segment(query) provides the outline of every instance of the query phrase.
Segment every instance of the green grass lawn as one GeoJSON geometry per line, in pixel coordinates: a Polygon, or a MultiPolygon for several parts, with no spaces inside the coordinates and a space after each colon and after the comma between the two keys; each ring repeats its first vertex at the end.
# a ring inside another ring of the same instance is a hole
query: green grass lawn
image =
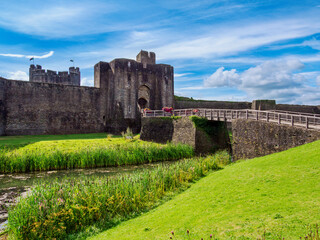
{"type": "Polygon", "coordinates": [[[320,141],[308,144],[279,153],[233,164],[220,171],[212,173],[199,181],[186,191],[178,195],[172,200],[141,216],[123,223],[90,239],[140,239],[168,239],[172,236],[170,232],[174,231],[175,235],[172,239],[209,239],[211,233],[215,239],[298,239],[309,233],[311,225],[320,224],[320,141]],[[190,238],[186,232],[188,228],[190,232],[190,238]]]}
{"type": "Polygon", "coordinates": [[[25,172],[66,169],[103,167],[147,163],[158,161],[176,160],[187,157],[192,157],[194,152],[191,146],[179,144],[175,145],[171,144],[161,144],[143,141],[137,136],[132,139],[125,139],[121,137],[107,137],[106,134],[87,134],[83,135],[71,135],[49,136],[27,137],[13,137],[6,141],[8,144],[0,146],[0,173],[25,172]],[[59,136],[62,140],[57,139],[59,136]]]}
{"type": "MultiPolygon", "coordinates": [[[[37,135],[17,136],[0,136],[0,148],[4,146],[16,146],[29,144],[42,141],[61,140],[89,139],[97,139],[106,138],[108,134],[104,133],[92,133],[90,134],[79,134],[59,135],[37,135]]],[[[115,137],[121,137],[119,136],[112,136],[115,137]]]]}

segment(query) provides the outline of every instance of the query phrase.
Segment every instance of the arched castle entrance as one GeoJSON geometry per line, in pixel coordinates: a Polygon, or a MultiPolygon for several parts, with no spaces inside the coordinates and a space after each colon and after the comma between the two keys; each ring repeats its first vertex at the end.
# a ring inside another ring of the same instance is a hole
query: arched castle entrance
{"type": "Polygon", "coordinates": [[[150,96],[150,88],[148,86],[144,85],[143,85],[139,87],[138,94],[138,105],[140,110],[145,108],[149,108],[150,96]]]}

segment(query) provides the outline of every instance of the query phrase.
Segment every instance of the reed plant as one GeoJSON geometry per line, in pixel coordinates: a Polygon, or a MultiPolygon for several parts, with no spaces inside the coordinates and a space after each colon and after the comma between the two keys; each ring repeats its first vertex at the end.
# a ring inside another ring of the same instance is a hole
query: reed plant
{"type": "Polygon", "coordinates": [[[27,145],[16,149],[9,148],[4,148],[0,149],[0,173],[28,172],[35,171],[55,170],[81,168],[90,168],[125,165],[148,163],[158,161],[162,161],[175,160],[194,156],[194,152],[191,146],[179,144],[178,145],[168,144],[159,144],[150,142],[146,142],[136,139],[127,140],[119,138],[114,138],[110,139],[78,140],[44,141],[27,145]]]}
{"type": "Polygon", "coordinates": [[[168,164],[161,164],[154,168],[136,172],[117,175],[112,177],[100,177],[96,178],[88,177],[83,177],[79,179],[70,179],[58,180],[48,183],[42,183],[35,186],[29,192],[26,197],[21,197],[15,207],[9,211],[8,225],[9,225],[10,234],[19,239],[64,239],[69,234],[75,233],[83,230],[94,223],[102,221],[107,225],[112,223],[115,219],[122,221],[154,207],[165,195],[176,192],[189,186],[190,183],[206,175],[208,171],[220,169],[224,165],[230,162],[230,155],[226,152],[220,152],[214,155],[203,158],[195,158],[187,159],[168,164]]]}

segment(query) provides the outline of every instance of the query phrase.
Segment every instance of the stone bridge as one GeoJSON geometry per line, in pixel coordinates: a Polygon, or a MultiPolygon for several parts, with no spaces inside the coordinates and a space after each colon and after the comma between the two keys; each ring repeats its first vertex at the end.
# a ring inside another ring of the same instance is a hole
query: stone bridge
{"type": "Polygon", "coordinates": [[[313,114],[293,112],[279,111],[266,111],[246,109],[241,110],[227,109],[178,109],[170,112],[166,112],[162,110],[147,110],[143,112],[143,117],[151,117],[178,116],[190,116],[195,115],[209,119],[207,120],[220,121],[231,122],[237,119],[241,119],[261,121],[270,122],[276,123],[280,125],[287,125],[306,128],[311,129],[320,130],[320,114],[313,114]]]}
{"type": "MultiPolygon", "coordinates": [[[[174,116],[188,117],[195,115],[206,118],[210,122],[227,123],[231,124],[232,132],[232,151],[234,160],[258,157],[281,151],[320,139],[320,115],[316,114],[312,114],[295,112],[277,111],[265,111],[246,109],[241,110],[227,109],[180,109],[167,112],[161,110],[147,110],[143,112],[143,119],[156,118],[174,116]]],[[[185,128],[183,130],[186,135],[189,130],[185,128]]],[[[154,135],[159,135],[159,131],[155,131],[154,135]]],[[[218,133],[216,136],[222,136],[222,133],[218,133]]],[[[143,132],[144,124],[142,124],[142,136],[143,132]]],[[[217,128],[217,131],[221,131],[221,128],[217,128]]],[[[177,131],[180,129],[178,124],[177,131]]],[[[184,134],[181,131],[179,135],[184,134]]],[[[213,140],[218,141],[219,139],[213,140]]]]}

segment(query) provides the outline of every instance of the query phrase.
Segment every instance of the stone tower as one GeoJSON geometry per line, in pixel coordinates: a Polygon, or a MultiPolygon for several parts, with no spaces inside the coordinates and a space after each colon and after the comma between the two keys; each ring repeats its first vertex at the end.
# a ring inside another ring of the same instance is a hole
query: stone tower
{"type": "Polygon", "coordinates": [[[56,83],[57,84],[80,86],[80,70],[79,68],[71,67],[69,69],[69,73],[68,71],[60,72],[57,73],[56,71],[41,69],[43,68],[39,65],[35,65],[31,64],[29,70],[29,82],[33,82],[56,83]]]}
{"type": "Polygon", "coordinates": [[[174,101],[174,90],[173,86],[174,80],[173,74],[174,70],[172,66],[164,64],[156,64],[156,58],[155,53],[142,50],[137,56],[136,60],[128,59],[116,59],[110,62],[100,62],[94,66],[94,76],[95,86],[104,89],[107,97],[106,101],[107,107],[106,124],[107,132],[119,132],[124,131],[128,126],[136,132],[140,131],[141,119],[141,112],[144,108],[157,109],[161,109],[166,106],[173,107],[174,101]]]}
{"type": "Polygon", "coordinates": [[[149,52],[141,50],[139,54],[136,57],[136,61],[141,63],[145,65],[148,64],[156,64],[156,56],[154,52],[149,52]]]}

